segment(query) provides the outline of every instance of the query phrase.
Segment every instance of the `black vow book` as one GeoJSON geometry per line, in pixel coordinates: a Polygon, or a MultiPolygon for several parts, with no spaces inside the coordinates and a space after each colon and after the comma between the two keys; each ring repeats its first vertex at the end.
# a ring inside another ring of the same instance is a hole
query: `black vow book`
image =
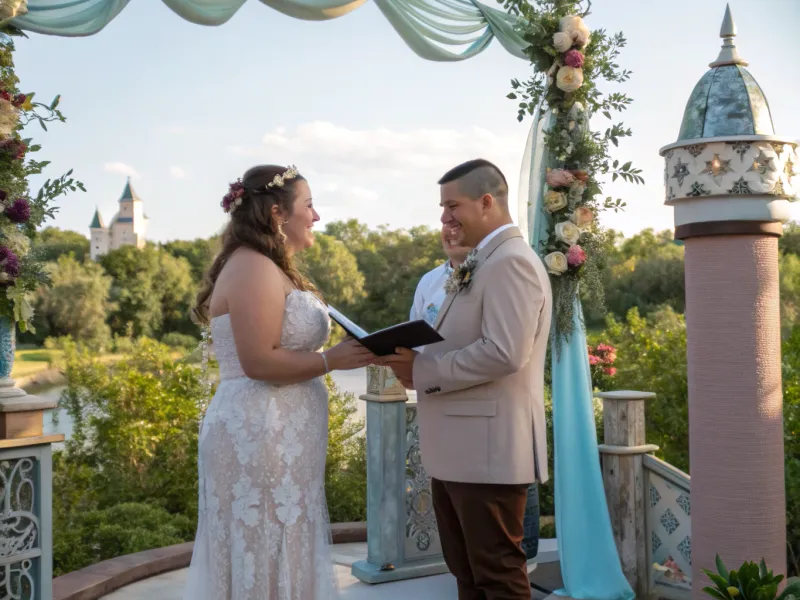
{"type": "Polygon", "coordinates": [[[332,320],[339,324],[348,334],[371,351],[377,356],[386,356],[395,353],[395,348],[407,348],[412,349],[443,341],[442,337],[436,330],[423,320],[411,321],[392,326],[370,334],[362,328],[358,326],[332,306],[328,306],[328,312],[332,320]]]}

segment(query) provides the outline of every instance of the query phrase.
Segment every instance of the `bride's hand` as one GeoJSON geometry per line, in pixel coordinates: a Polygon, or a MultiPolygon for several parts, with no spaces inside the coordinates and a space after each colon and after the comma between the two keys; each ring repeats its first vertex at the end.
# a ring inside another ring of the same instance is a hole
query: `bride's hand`
{"type": "Polygon", "coordinates": [[[377,358],[373,353],[358,342],[352,339],[348,339],[338,344],[325,352],[328,367],[330,371],[343,370],[349,370],[363,367],[375,363],[377,358]]]}

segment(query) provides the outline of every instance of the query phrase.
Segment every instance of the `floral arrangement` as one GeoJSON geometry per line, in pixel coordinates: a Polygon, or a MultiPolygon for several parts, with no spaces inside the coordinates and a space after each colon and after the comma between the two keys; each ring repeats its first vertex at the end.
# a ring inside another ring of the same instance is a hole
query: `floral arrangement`
{"type": "Polygon", "coordinates": [[[612,387],[612,379],[616,375],[617,371],[615,364],[617,358],[616,349],[612,346],[604,343],[600,343],[594,346],[588,345],[588,355],[592,381],[596,388],[602,391],[609,391],[612,387]]]}
{"type": "MultiPolygon", "coordinates": [[[[0,318],[8,319],[23,331],[30,330],[33,311],[29,298],[36,289],[49,283],[49,277],[42,262],[31,248],[31,243],[37,234],[37,230],[44,221],[55,216],[56,209],[51,203],[58,197],[70,191],[85,190],[82,183],[71,178],[71,171],[54,180],[47,180],[37,194],[31,194],[27,183],[28,177],[40,174],[50,161],[35,161],[30,155],[42,149],[29,138],[22,138],[21,133],[25,126],[35,121],[46,131],[48,122],[66,120],[58,109],[59,95],[49,104],[36,103],[33,93],[21,93],[16,87],[18,80],[14,72],[12,35],[22,34],[11,26],[0,26],[5,36],[0,42],[0,318]]],[[[11,5],[0,0],[0,18],[11,5]]],[[[17,13],[25,3],[11,2],[17,13]]]]}
{"type": "Polygon", "coordinates": [[[552,114],[553,122],[543,138],[552,160],[547,171],[544,207],[548,218],[548,235],[539,249],[551,277],[554,300],[554,326],[556,341],[568,339],[574,328],[574,312],[580,298],[597,308],[603,308],[604,300],[601,274],[611,237],[598,224],[597,215],[603,210],[622,210],[626,203],[609,197],[599,201],[602,190],[601,179],[610,174],[613,181],[620,177],[629,182],[644,183],[639,171],[629,162],[622,164],[610,157],[610,145],[617,146],[620,138],[632,135],[620,122],[600,133],[589,128],[590,116],[599,113],[611,120],[611,112],[625,110],[632,100],[620,92],[605,95],[596,87],[599,81],[622,83],[630,77],[630,71],[620,71],[615,61],[626,42],[622,35],[609,36],[602,30],[590,31],[584,21],[592,3],[575,0],[500,0],[509,12],[520,17],[521,34],[530,45],[525,51],[535,69],[535,75],[526,81],[513,80],[509,99],[519,100],[518,117],[520,121],[528,114],[552,114]]]}

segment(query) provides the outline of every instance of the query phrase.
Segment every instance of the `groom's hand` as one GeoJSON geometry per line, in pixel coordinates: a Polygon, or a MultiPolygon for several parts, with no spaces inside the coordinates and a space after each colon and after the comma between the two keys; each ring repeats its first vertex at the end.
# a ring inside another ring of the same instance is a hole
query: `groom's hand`
{"type": "Polygon", "coordinates": [[[418,353],[415,351],[403,348],[399,348],[395,350],[395,354],[383,357],[381,364],[390,367],[396,376],[406,388],[413,389],[413,365],[418,353]]]}

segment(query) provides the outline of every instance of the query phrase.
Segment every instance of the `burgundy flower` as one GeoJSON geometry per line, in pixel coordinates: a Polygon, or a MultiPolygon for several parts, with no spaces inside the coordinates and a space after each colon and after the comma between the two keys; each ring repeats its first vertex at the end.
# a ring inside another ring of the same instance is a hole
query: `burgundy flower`
{"type": "Polygon", "coordinates": [[[4,202],[7,198],[7,194],[4,190],[0,190],[0,202],[4,202]]]}
{"type": "Polygon", "coordinates": [[[4,246],[0,246],[0,263],[4,272],[10,277],[14,278],[20,275],[20,266],[19,259],[13,251],[4,246]]]}
{"type": "Polygon", "coordinates": [[[12,222],[17,223],[21,223],[26,222],[30,218],[31,210],[30,204],[27,198],[21,197],[15,199],[11,205],[6,209],[5,213],[12,222]]]}
{"type": "Polygon", "coordinates": [[[579,50],[571,49],[563,55],[564,64],[571,67],[576,68],[581,68],[584,63],[584,56],[579,50]]]}
{"type": "Polygon", "coordinates": [[[13,139],[7,139],[0,143],[0,149],[1,149],[9,154],[16,160],[22,159],[26,154],[28,147],[23,141],[11,138],[13,139]]]}
{"type": "Polygon", "coordinates": [[[21,106],[26,102],[27,98],[26,94],[21,93],[14,96],[12,102],[15,107],[19,107],[21,106]]]}
{"type": "Polygon", "coordinates": [[[12,101],[12,97],[10,93],[4,90],[3,90],[1,91],[0,92],[0,98],[1,98],[7,101],[12,101]]]}

